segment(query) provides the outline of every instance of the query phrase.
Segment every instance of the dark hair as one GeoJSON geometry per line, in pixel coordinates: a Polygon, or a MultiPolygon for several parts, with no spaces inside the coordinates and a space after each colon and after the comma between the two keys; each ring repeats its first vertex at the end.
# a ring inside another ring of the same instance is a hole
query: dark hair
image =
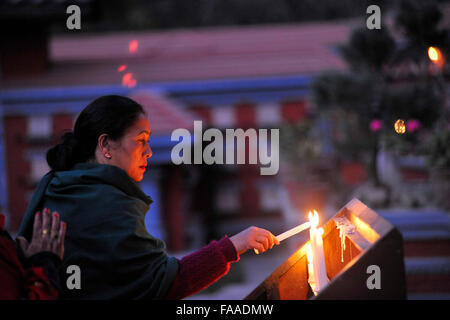
{"type": "Polygon", "coordinates": [[[115,95],[108,95],[97,98],[93,101],[80,113],[75,123],[74,130],[66,133],[62,137],[62,142],[48,150],[47,155],[47,162],[51,169],[55,171],[63,171],[71,169],[77,163],[85,162],[94,158],[99,136],[106,133],[113,140],[118,140],[124,135],[126,130],[137,120],[140,114],[145,114],[143,107],[139,104],[131,99],[126,97],[115,95]]]}

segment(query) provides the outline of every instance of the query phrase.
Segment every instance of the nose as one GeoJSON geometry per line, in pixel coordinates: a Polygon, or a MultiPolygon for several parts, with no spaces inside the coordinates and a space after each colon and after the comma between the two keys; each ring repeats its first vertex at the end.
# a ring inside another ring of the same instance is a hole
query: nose
{"type": "Polygon", "coordinates": [[[151,149],[149,144],[147,144],[146,147],[144,154],[145,159],[146,158],[148,158],[152,157],[152,149],[151,149]]]}

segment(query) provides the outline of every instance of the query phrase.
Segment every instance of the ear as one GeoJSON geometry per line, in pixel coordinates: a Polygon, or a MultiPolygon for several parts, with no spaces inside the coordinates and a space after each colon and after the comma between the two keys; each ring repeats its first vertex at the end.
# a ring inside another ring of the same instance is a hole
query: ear
{"type": "Polygon", "coordinates": [[[98,149],[100,152],[99,156],[104,159],[107,160],[111,159],[111,145],[109,137],[107,134],[103,134],[99,136],[98,141],[98,149]]]}

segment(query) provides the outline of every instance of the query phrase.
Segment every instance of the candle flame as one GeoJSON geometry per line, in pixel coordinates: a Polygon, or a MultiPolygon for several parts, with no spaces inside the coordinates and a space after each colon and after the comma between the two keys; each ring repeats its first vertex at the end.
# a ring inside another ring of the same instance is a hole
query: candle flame
{"type": "Polygon", "coordinates": [[[308,215],[309,219],[309,220],[311,223],[311,228],[317,228],[317,227],[319,223],[319,218],[318,214],[316,210],[313,210],[314,214],[310,211],[308,215]]]}
{"type": "Polygon", "coordinates": [[[440,67],[442,67],[444,63],[444,61],[443,56],[441,52],[438,48],[431,46],[428,49],[428,56],[429,58],[432,62],[440,67]]]}

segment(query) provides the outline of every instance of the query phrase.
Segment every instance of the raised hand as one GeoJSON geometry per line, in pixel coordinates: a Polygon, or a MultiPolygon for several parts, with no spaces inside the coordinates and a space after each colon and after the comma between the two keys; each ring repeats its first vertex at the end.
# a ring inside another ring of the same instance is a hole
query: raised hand
{"type": "Polygon", "coordinates": [[[59,214],[55,212],[51,215],[49,209],[45,208],[42,214],[37,212],[34,219],[33,232],[30,244],[24,237],[17,237],[17,240],[26,258],[42,251],[49,251],[55,253],[62,259],[64,254],[64,240],[66,229],[66,222],[60,222],[59,214]]]}

